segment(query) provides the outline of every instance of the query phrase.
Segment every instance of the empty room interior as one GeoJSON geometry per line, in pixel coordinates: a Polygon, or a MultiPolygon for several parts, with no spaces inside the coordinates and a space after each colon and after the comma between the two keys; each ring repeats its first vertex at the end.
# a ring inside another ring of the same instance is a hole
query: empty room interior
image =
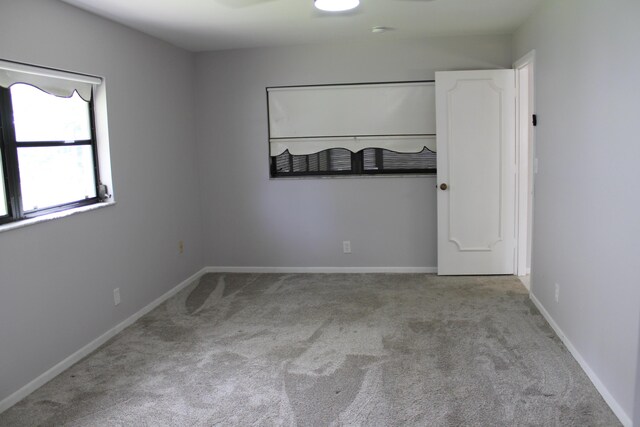
{"type": "Polygon", "coordinates": [[[640,1],[627,0],[1,0],[0,17],[0,425],[203,425],[640,426],[640,141],[640,1]]]}

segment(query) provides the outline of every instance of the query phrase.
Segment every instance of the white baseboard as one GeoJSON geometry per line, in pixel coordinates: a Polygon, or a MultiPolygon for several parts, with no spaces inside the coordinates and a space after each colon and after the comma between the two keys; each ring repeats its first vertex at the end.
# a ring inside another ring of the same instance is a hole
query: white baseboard
{"type": "Polygon", "coordinates": [[[528,275],[524,276],[517,276],[520,281],[527,290],[528,291],[530,292],[530,276],[528,275]]]}
{"type": "Polygon", "coordinates": [[[0,403],[0,414],[8,409],[40,387],[45,384],[64,371],[98,348],[103,344],[146,314],[199,278],[207,272],[205,267],[185,280],[132,315],[83,347],[78,350],[4,399],[0,403]]]}
{"type": "Polygon", "coordinates": [[[220,272],[227,273],[437,273],[437,267],[288,267],[228,266],[211,266],[205,268],[207,273],[216,273],[220,272]]]}
{"type": "Polygon", "coordinates": [[[571,342],[557,324],[538,299],[530,292],[530,298],[569,351],[582,368],[598,391],[620,421],[626,427],[632,427],[633,423],[630,417],[615,399],[571,342]]]}

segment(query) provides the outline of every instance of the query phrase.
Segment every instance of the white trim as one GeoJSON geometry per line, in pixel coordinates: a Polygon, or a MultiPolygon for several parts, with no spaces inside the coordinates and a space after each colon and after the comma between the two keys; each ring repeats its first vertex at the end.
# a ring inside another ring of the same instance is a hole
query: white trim
{"type": "Polygon", "coordinates": [[[529,190],[532,182],[533,176],[530,165],[533,157],[532,148],[535,141],[534,131],[530,131],[529,115],[534,113],[535,105],[535,50],[534,49],[513,63],[513,67],[515,71],[517,100],[516,105],[516,155],[517,161],[516,214],[516,275],[521,276],[526,275],[531,245],[529,233],[529,226],[532,219],[530,213],[530,206],[532,202],[532,197],[529,190]],[[526,138],[522,137],[523,130],[521,126],[522,117],[520,98],[524,90],[526,91],[527,99],[527,116],[524,120],[527,125],[526,138]],[[520,83],[520,70],[526,67],[530,67],[526,89],[520,83]]]}
{"type": "Polygon", "coordinates": [[[544,307],[540,301],[530,292],[530,298],[535,305],[563,343],[587,375],[597,390],[614,413],[625,427],[632,427],[633,423],[629,416],[611,394],[609,391],[564,333],[544,307]]]}
{"type": "Polygon", "coordinates": [[[522,68],[524,66],[530,63],[535,63],[535,57],[536,51],[534,50],[536,49],[532,50],[516,61],[515,61],[513,65],[514,69],[522,68]]]}
{"type": "Polygon", "coordinates": [[[516,276],[520,281],[529,293],[530,291],[530,276],[526,275],[524,276],[516,276]]]}
{"type": "Polygon", "coordinates": [[[0,225],[0,233],[24,227],[74,215],[80,213],[92,211],[111,206],[113,206],[117,203],[114,201],[109,201],[107,202],[101,202],[89,205],[52,213],[28,219],[20,220],[2,225],[0,225]]]}
{"type": "Polygon", "coordinates": [[[521,277],[530,276],[531,272],[531,269],[528,267],[527,267],[523,270],[525,271],[521,274],[513,274],[519,277],[521,277]]]}
{"type": "Polygon", "coordinates": [[[173,296],[206,273],[206,268],[203,268],[167,292],[101,335],[34,379],[24,386],[1,401],[0,402],[0,413],[4,412],[37,389],[45,384],[97,349],[103,344],[165,301],[173,296]]]}
{"type": "Polygon", "coordinates": [[[256,266],[210,266],[205,268],[207,273],[217,273],[221,272],[226,273],[430,273],[437,273],[437,267],[278,267],[256,266]]]}
{"type": "Polygon", "coordinates": [[[41,67],[13,61],[4,60],[0,60],[0,68],[9,71],[17,73],[60,79],[84,83],[91,85],[100,85],[102,82],[102,78],[95,76],[70,72],[46,67],[41,67]]]}

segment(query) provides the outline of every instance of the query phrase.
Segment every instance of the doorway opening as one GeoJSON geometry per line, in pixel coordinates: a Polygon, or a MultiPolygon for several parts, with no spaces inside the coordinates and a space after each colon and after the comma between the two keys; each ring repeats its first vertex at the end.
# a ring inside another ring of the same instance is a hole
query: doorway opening
{"type": "Polygon", "coordinates": [[[534,77],[535,51],[532,51],[514,63],[517,99],[516,104],[516,149],[517,169],[516,198],[516,230],[517,238],[515,274],[524,278],[523,282],[528,290],[530,287],[529,276],[531,269],[531,258],[533,219],[534,176],[536,172],[535,151],[535,120],[534,77]]]}

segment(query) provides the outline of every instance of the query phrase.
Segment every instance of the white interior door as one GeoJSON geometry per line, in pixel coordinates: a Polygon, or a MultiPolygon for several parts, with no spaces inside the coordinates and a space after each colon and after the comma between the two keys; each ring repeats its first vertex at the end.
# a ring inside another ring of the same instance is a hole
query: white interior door
{"type": "Polygon", "coordinates": [[[489,274],[513,274],[515,259],[515,185],[516,172],[515,145],[515,79],[513,70],[483,70],[475,71],[436,72],[437,157],[438,251],[438,275],[489,274]]]}

